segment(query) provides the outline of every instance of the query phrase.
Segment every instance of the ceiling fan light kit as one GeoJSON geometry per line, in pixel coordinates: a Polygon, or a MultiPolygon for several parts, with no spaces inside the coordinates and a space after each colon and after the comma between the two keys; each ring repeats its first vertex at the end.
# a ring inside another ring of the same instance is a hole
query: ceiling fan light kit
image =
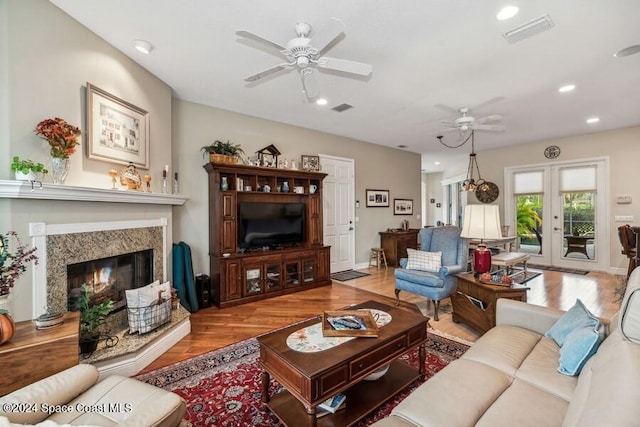
{"type": "Polygon", "coordinates": [[[297,37],[287,42],[285,47],[278,43],[244,30],[235,32],[238,36],[257,41],[272,48],[276,48],[289,62],[277,65],[245,78],[246,82],[255,82],[268,76],[288,68],[297,68],[301,74],[303,91],[308,99],[314,99],[318,97],[317,87],[315,83],[315,76],[311,71],[315,69],[325,69],[363,76],[369,76],[374,68],[368,64],[347,60],[320,56],[322,51],[326,49],[345,29],[344,23],[336,18],[331,18],[328,23],[310,38],[312,27],[308,23],[300,22],[295,25],[295,30],[297,37]]]}

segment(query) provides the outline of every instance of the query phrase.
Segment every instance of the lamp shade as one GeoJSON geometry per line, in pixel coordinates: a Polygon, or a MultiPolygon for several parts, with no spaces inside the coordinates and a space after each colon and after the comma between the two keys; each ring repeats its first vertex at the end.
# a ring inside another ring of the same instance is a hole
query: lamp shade
{"type": "Polygon", "coordinates": [[[464,221],[461,237],[481,240],[481,242],[474,251],[474,271],[477,273],[485,273],[491,271],[491,251],[482,242],[483,239],[498,239],[502,237],[499,213],[499,209],[497,205],[467,205],[465,208],[464,221]]]}
{"type": "Polygon", "coordinates": [[[496,205],[465,205],[464,219],[461,237],[476,239],[498,239],[502,238],[501,227],[499,213],[499,207],[496,205]]]}

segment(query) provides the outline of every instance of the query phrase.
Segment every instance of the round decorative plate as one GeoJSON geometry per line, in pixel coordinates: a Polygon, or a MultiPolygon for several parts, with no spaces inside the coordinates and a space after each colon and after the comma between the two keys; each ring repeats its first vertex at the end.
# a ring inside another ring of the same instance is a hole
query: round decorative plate
{"type": "Polygon", "coordinates": [[[546,158],[551,159],[557,158],[560,154],[560,149],[558,146],[552,145],[547,147],[546,147],[544,151],[544,154],[546,158]]]}
{"type": "Polygon", "coordinates": [[[499,189],[497,185],[492,182],[486,182],[485,185],[478,186],[475,192],[476,197],[480,202],[485,203],[490,203],[494,201],[498,198],[499,193],[499,189]]]}

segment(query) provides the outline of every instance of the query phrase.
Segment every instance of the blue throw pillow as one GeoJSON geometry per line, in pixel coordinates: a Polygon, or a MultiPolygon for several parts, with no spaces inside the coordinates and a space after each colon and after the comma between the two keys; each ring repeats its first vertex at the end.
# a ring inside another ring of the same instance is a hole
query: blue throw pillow
{"type": "Polygon", "coordinates": [[[588,327],[595,329],[600,323],[599,319],[590,313],[588,309],[583,304],[580,299],[577,299],[573,307],[557,320],[555,324],[545,333],[545,337],[552,338],[561,348],[569,334],[581,328],[588,327]]]}
{"type": "Polygon", "coordinates": [[[590,357],[594,355],[604,338],[604,326],[600,323],[594,327],[585,326],[575,330],[567,335],[560,350],[560,355],[558,371],[563,374],[571,376],[578,375],[590,357]]]}

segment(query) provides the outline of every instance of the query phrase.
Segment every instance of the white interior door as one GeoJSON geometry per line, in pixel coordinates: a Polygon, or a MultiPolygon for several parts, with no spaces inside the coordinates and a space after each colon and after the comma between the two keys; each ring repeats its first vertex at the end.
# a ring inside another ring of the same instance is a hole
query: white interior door
{"type": "Polygon", "coordinates": [[[323,243],[330,246],[331,273],[353,269],[355,265],[355,234],[354,211],[354,160],[325,155],[320,155],[320,163],[322,171],[328,175],[323,182],[323,243]]]}

